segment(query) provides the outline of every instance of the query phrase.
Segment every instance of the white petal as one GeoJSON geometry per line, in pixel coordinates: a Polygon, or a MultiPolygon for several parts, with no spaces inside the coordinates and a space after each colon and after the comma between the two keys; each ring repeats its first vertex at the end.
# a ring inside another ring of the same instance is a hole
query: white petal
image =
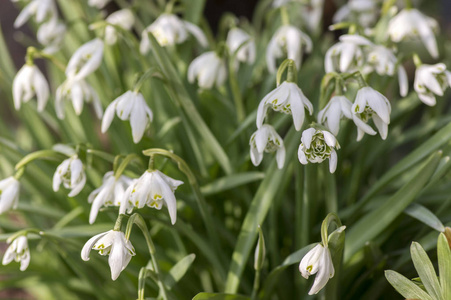
{"type": "Polygon", "coordinates": [[[308,129],[303,131],[301,139],[301,141],[307,149],[309,149],[311,145],[312,138],[316,131],[314,128],[310,128],[308,129]]]}
{"type": "Polygon", "coordinates": [[[131,129],[132,129],[133,140],[135,144],[139,142],[142,138],[147,125],[148,124],[147,113],[146,109],[147,105],[142,95],[140,93],[135,96],[136,98],[136,102],[131,113],[130,118],[131,129]]]}
{"type": "Polygon", "coordinates": [[[329,169],[330,173],[334,173],[336,169],[337,165],[337,155],[335,150],[332,150],[331,155],[329,159],[329,169]]]}
{"type": "Polygon", "coordinates": [[[206,37],[202,30],[198,27],[198,26],[186,21],[183,21],[183,25],[184,24],[186,29],[194,36],[203,47],[207,47],[208,46],[208,42],[206,37]]]}
{"type": "Polygon", "coordinates": [[[406,71],[404,67],[403,66],[399,66],[398,69],[398,78],[400,91],[400,95],[403,97],[407,96],[408,90],[408,79],[406,71]]]}
{"type": "Polygon", "coordinates": [[[116,100],[111,103],[110,104],[105,111],[105,113],[102,120],[101,128],[101,132],[104,133],[107,131],[111,124],[114,117],[116,106],[117,101],[116,100]]]}
{"type": "Polygon", "coordinates": [[[285,147],[282,145],[283,146],[279,148],[276,153],[276,160],[278,168],[278,169],[282,169],[284,165],[286,153],[285,147]]]}
{"type": "Polygon", "coordinates": [[[84,261],[88,261],[89,259],[89,255],[91,250],[97,241],[104,236],[108,234],[112,230],[105,232],[96,235],[88,240],[83,247],[81,253],[81,257],[84,261]]]}

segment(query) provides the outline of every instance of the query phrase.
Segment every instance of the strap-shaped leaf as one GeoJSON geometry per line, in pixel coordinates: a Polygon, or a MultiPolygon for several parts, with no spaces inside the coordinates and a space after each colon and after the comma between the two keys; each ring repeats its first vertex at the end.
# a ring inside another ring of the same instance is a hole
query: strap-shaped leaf
{"type": "Polygon", "coordinates": [[[444,234],[442,232],[439,236],[437,244],[438,259],[439,275],[440,283],[443,299],[451,299],[451,250],[444,234]]]}
{"type": "Polygon", "coordinates": [[[385,277],[389,282],[401,295],[407,299],[434,300],[430,296],[413,282],[402,275],[392,270],[385,270],[385,277]]]}
{"type": "Polygon", "coordinates": [[[415,268],[420,276],[421,280],[429,295],[434,299],[443,299],[439,282],[434,268],[427,254],[420,244],[416,242],[413,242],[410,249],[411,251],[411,255],[415,268]]]}
{"type": "Polygon", "coordinates": [[[425,207],[419,204],[413,203],[408,207],[406,208],[404,212],[408,215],[420,221],[434,229],[440,232],[444,232],[444,226],[440,220],[429,210],[425,207]]]}
{"type": "Polygon", "coordinates": [[[165,278],[163,282],[169,291],[183,276],[184,276],[195,259],[195,254],[189,254],[172,267],[168,274],[165,278]]]}

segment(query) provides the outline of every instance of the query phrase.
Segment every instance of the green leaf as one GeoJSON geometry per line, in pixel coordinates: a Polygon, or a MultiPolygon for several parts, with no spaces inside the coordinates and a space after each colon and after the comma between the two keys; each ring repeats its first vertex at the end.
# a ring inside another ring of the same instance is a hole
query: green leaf
{"type": "Polygon", "coordinates": [[[232,294],[214,293],[198,293],[192,300],[240,300],[250,300],[250,297],[239,295],[232,294]]]}
{"type": "Polygon", "coordinates": [[[440,283],[443,299],[451,299],[451,250],[447,240],[444,234],[440,232],[437,245],[438,259],[439,275],[440,283]]]}
{"type": "MultiPolygon", "coordinates": [[[[285,178],[291,174],[287,170],[287,163],[283,170],[278,170],[274,159],[267,171],[267,175],[261,183],[252,201],[245,218],[236,244],[227,278],[225,292],[230,293],[235,293],[238,288],[241,275],[246,265],[246,262],[254,246],[257,235],[257,226],[263,223],[268,211],[276,196],[278,196],[278,192],[285,178]]],[[[288,133],[285,139],[285,144],[287,151],[286,157],[292,157],[299,143],[300,134],[292,128],[288,133]]]]}
{"type": "Polygon", "coordinates": [[[440,232],[444,232],[445,228],[441,221],[429,210],[425,207],[419,204],[413,203],[408,207],[406,208],[404,212],[408,215],[420,221],[434,229],[440,232]]]}
{"type": "Polygon", "coordinates": [[[377,236],[387,228],[419,194],[430,178],[433,174],[440,160],[442,154],[440,151],[432,155],[424,165],[415,175],[412,179],[408,182],[397,192],[379,207],[366,215],[355,224],[351,228],[348,232],[346,241],[344,261],[348,262],[352,255],[364,246],[367,241],[371,240],[377,236]]]}
{"type": "Polygon", "coordinates": [[[277,284],[280,276],[283,272],[285,270],[290,266],[295,264],[299,264],[302,259],[316,244],[311,244],[289,255],[283,262],[283,263],[275,268],[270,272],[260,290],[259,295],[260,299],[268,299],[270,296],[273,289],[277,284]]]}
{"type": "Polygon", "coordinates": [[[389,282],[401,295],[407,299],[433,300],[430,296],[413,282],[402,275],[394,271],[390,270],[385,270],[385,277],[389,282]]]}
{"type": "Polygon", "coordinates": [[[184,0],[184,19],[195,24],[198,24],[202,15],[204,8],[205,4],[205,0],[184,0]]]}
{"type": "Polygon", "coordinates": [[[420,244],[416,242],[413,242],[410,249],[411,251],[411,255],[415,268],[417,271],[421,280],[429,295],[434,299],[446,299],[442,297],[440,286],[437,275],[431,262],[427,254],[420,244]]]}
{"type": "Polygon", "coordinates": [[[195,259],[196,255],[194,254],[189,254],[172,267],[168,275],[164,278],[163,282],[169,291],[182,277],[183,277],[195,259]]]}
{"type": "Polygon", "coordinates": [[[265,173],[259,172],[244,172],[246,173],[241,173],[223,177],[206,185],[201,188],[201,192],[206,196],[211,195],[222,192],[226,190],[232,189],[238,186],[244,185],[248,183],[263,179],[265,177],[265,173]]]}

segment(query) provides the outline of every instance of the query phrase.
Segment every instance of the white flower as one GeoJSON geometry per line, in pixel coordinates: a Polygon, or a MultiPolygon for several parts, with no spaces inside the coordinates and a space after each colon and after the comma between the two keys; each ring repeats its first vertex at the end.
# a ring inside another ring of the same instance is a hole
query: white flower
{"type": "Polygon", "coordinates": [[[445,64],[439,63],[440,64],[431,65],[423,64],[416,69],[415,76],[414,87],[421,101],[430,106],[434,106],[436,103],[436,99],[434,95],[442,96],[447,87],[451,87],[451,73],[446,70],[445,64]]]}
{"type": "Polygon", "coordinates": [[[182,43],[188,39],[189,34],[192,34],[203,47],[208,46],[207,38],[201,29],[196,25],[187,21],[181,20],[178,16],[171,14],[163,13],[149,26],[143,31],[140,47],[140,52],[145,55],[150,49],[150,41],[148,35],[150,33],[152,34],[161,46],[171,46],[182,43]]]}
{"type": "Polygon", "coordinates": [[[218,88],[223,84],[226,79],[227,75],[227,70],[226,65],[223,59],[218,56],[215,51],[210,51],[202,54],[193,60],[189,66],[188,71],[188,79],[191,84],[197,79],[199,87],[206,89],[211,89],[215,84],[218,88]]]}
{"type": "Polygon", "coordinates": [[[111,230],[106,232],[96,235],[87,241],[81,252],[81,258],[85,261],[89,261],[89,255],[92,249],[99,251],[99,254],[104,256],[109,254],[108,262],[110,267],[112,280],[116,280],[120,274],[126,267],[130,261],[132,256],[136,254],[133,246],[129,240],[126,240],[123,232],[111,230]]]}
{"type": "Polygon", "coordinates": [[[134,143],[138,143],[142,138],[147,125],[152,121],[153,117],[152,111],[148,106],[142,94],[137,92],[127,91],[127,92],[115,99],[106,109],[101,128],[102,133],[105,133],[108,129],[114,117],[114,111],[121,120],[130,120],[131,129],[134,143]]]}
{"type": "Polygon", "coordinates": [[[69,61],[65,73],[70,81],[78,81],[85,78],[96,70],[100,65],[102,60],[104,44],[103,41],[98,38],[96,38],[80,46],[72,56],[69,61]]]}
{"type": "Polygon", "coordinates": [[[238,28],[232,28],[228,33],[226,43],[232,55],[236,53],[236,59],[241,62],[245,62],[250,64],[254,63],[256,56],[256,47],[254,39],[247,33],[243,30],[238,28]]]}
{"type": "Polygon", "coordinates": [[[382,139],[386,139],[388,131],[388,125],[390,121],[391,106],[387,98],[383,95],[370,87],[363,87],[357,92],[356,99],[352,107],[352,114],[353,120],[357,127],[358,131],[357,141],[360,141],[363,137],[364,133],[375,135],[376,133],[366,122],[371,118],[372,118],[377,128],[382,139]]]}
{"type": "Polygon", "coordinates": [[[261,127],[266,116],[267,110],[270,106],[274,111],[280,111],[286,114],[292,114],[294,125],[297,132],[301,129],[305,116],[304,107],[308,109],[310,116],[313,112],[313,107],[311,103],[303,93],[301,89],[294,83],[285,81],[278,87],[266,95],[261,101],[258,107],[256,120],[257,128],[261,127]]]}
{"type": "Polygon", "coordinates": [[[56,193],[59,189],[62,182],[64,187],[72,190],[68,195],[69,197],[73,197],[79,194],[83,188],[86,182],[86,177],[81,160],[76,156],[78,155],[74,155],[69,158],[63,161],[57,168],[54,174],[53,179],[53,189],[56,193]]]}
{"type": "Polygon", "coordinates": [[[252,162],[254,166],[258,166],[261,162],[263,158],[263,153],[265,152],[269,153],[276,152],[276,159],[278,168],[282,169],[284,164],[285,158],[285,149],[284,144],[282,139],[271,125],[263,124],[257,131],[252,134],[250,141],[250,155],[252,162]]]}
{"type": "Polygon", "coordinates": [[[370,41],[363,37],[358,35],[342,35],[339,42],[331,47],[326,53],[325,58],[325,69],[326,73],[337,72],[349,72],[351,73],[358,70],[363,64],[363,52],[361,48],[363,46],[371,46],[372,44],[370,41]]]}
{"type": "Polygon", "coordinates": [[[405,8],[400,12],[389,22],[388,29],[388,34],[393,42],[399,42],[405,38],[410,37],[419,37],[433,58],[438,58],[439,54],[436,40],[434,34],[434,32],[438,27],[437,21],[432,18],[426,16],[416,9],[409,9],[405,8]]]}
{"type": "Polygon", "coordinates": [[[111,0],[88,0],[88,5],[92,7],[96,7],[97,9],[101,9],[105,7],[111,0]]]}
{"type": "Polygon", "coordinates": [[[373,25],[377,20],[379,10],[378,7],[377,1],[373,0],[350,0],[338,10],[333,17],[333,22],[338,23],[347,21],[350,22],[356,22],[363,27],[367,28],[373,25]]]}
{"type": "Polygon", "coordinates": [[[40,43],[47,47],[42,51],[48,54],[52,54],[58,51],[64,38],[66,30],[66,26],[61,22],[60,22],[55,18],[47,22],[42,24],[39,28],[37,32],[37,38],[40,43]]]}
{"type": "Polygon", "coordinates": [[[284,25],[278,29],[271,39],[267,47],[266,54],[266,60],[268,67],[269,71],[272,73],[276,72],[276,60],[283,57],[286,50],[287,59],[291,59],[295,61],[297,68],[300,67],[303,50],[305,46],[305,53],[310,53],[312,49],[312,42],[310,37],[297,28],[293,26],[288,25],[284,25]]]}
{"type": "MultiPolygon", "coordinates": [[[[112,14],[107,17],[105,21],[110,24],[114,25],[119,26],[126,30],[130,30],[135,22],[133,14],[130,9],[123,9],[112,13],[112,14]]],[[[117,39],[117,34],[116,29],[112,26],[105,26],[105,40],[107,44],[111,45],[116,43],[117,39]]]]}
{"type": "Polygon", "coordinates": [[[43,111],[49,98],[49,86],[44,76],[41,72],[36,65],[31,65],[25,64],[18,72],[13,82],[13,96],[15,108],[17,110],[19,110],[22,102],[26,103],[36,95],[37,101],[37,108],[39,112],[43,111]]]}
{"type": "Polygon", "coordinates": [[[14,23],[14,27],[16,28],[20,27],[27,22],[30,17],[35,16],[37,23],[41,23],[47,18],[56,18],[57,12],[55,4],[53,0],[33,0],[26,6],[25,6],[16,19],[14,23]]]}
{"type": "Polygon", "coordinates": [[[121,204],[119,212],[124,214],[127,209],[129,213],[133,207],[142,208],[146,205],[154,208],[160,210],[164,204],[167,206],[171,221],[174,225],[176,221],[177,211],[176,200],[174,192],[183,182],[178,180],[173,179],[157,170],[153,171],[147,171],[125,191],[124,201],[121,204]]]}
{"type": "Polygon", "coordinates": [[[7,178],[0,181],[0,214],[1,214],[11,209],[11,208],[16,209],[18,204],[19,196],[19,191],[20,185],[18,180],[11,176],[7,178]]]}
{"type": "Polygon", "coordinates": [[[341,95],[332,97],[328,103],[318,114],[318,120],[321,124],[325,124],[326,127],[336,136],[339,131],[339,127],[341,118],[345,117],[352,120],[352,116],[351,109],[352,104],[345,96],[341,95]]]}
{"type": "Polygon", "coordinates": [[[115,177],[114,172],[110,171],[105,174],[103,178],[103,182],[101,186],[93,191],[88,198],[88,202],[93,204],[92,205],[89,218],[89,223],[92,224],[94,223],[97,216],[98,212],[101,207],[116,206],[120,206],[121,202],[123,199],[126,188],[130,185],[132,181],[129,177],[122,175],[117,179],[115,177]]]}
{"type": "Polygon", "coordinates": [[[408,91],[408,80],[405,68],[400,64],[398,66],[398,60],[394,54],[392,50],[380,45],[373,45],[367,55],[367,60],[368,68],[363,72],[368,73],[374,69],[379,75],[383,75],[394,76],[395,70],[397,70],[399,83],[400,91],[401,96],[406,96],[408,91]]]}
{"type": "Polygon", "coordinates": [[[77,115],[80,115],[83,109],[84,102],[91,103],[93,104],[95,113],[99,119],[102,118],[103,112],[101,103],[98,95],[91,85],[90,85],[84,80],[73,81],[73,80],[68,79],[64,82],[58,87],[56,91],[55,104],[55,108],[58,119],[64,119],[65,115],[65,101],[72,101],[72,103],[74,110],[77,115]]]}
{"type": "Polygon", "coordinates": [[[1,264],[6,265],[13,261],[20,262],[20,270],[25,271],[29,265],[31,256],[29,250],[26,236],[22,235],[13,240],[11,244],[6,251],[1,264]]]}
{"type": "Polygon", "coordinates": [[[308,279],[310,275],[316,274],[314,282],[308,294],[311,295],[316,294],[327,284],[328,280],[334,276],[334,268],[329,248],[318,244],[305,255],[302,259],[299,266],[299,270],[304,278],[308,279]]]}
{"type": "Polygon", "coordinates": [[[324,0],[311,0],[306,3],[305,2],[300,12],[302,16],[302,19],[305,23],[310,32],[317,32],[322,29],[321,28],[321,22],[323,14],[324,8],[324,0]]]}
{"type": "Polygon", "coordinates": [[[336,169],[337,165],[337,155],[335,149],[340,149],[340,146],[334,135],[327,131],[322,130],[318,130],[314,128],[310,128],[303,131],[301,139],[301,143],[298,150],[298,158],[301,164],[307,164],[308,162],[315,163],[322,163],[325,159],[329,159],[329,169],[330,173],[334,173],[336,169]]]}

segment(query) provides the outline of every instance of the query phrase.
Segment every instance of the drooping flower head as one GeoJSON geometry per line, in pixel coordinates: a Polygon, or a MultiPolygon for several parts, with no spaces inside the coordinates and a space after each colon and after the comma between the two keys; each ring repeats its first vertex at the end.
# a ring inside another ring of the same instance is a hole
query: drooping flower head
{"type": "MultiPolygon", "coordinates": [[[[109,24],[115,25],[120,27],[126,30],[130,30],[135,22],[134,16],[130,9],[121,9],[109,15],[105,20],[109,24]]],[[[116,43],[117,39],[117,33],[115,28],[108,24],[105,28],[105,40],[107,44],[111,45],[116,43]]]]}
{"type": "Polygon", "coordinates": [[[114,117],[114,112],[122,120],[129,120],[131,126],[134,143],[138,143],[142,138],[146,128],[153,118],[153,114],[151,110],[148,106],[142,94],[138,92],[127,91],[127,92],[117,98],[107,107],[102,123],[101,131],[104,133],[108,130],[114,117]]]}
{"type": "Polygon", "coordinates": [[[136,254],[133,246],[130,241],[125,239],[124,233],[120,231],[112,230],[96,235],[87,241],[81,252],[81,258],[85,261],[89,261],[89,255],[92,249],[98,251],[101,256],[109,255],[108,262],[110,267],[112,280],[116,280],[120,274],[126,267],[130,261],[132,256],[136,254]]]}
{"type": "Polygon", "coordinates": [[[377,133],[366,123],[372,118],[377,128],[382,139],[386,139],[388,132],[388,125],[390,122],[391,105],[387,98],[383,95],[370,87],[366,86],[358,90],[355,101],[352,107],[352,114],[353,120],[356,125],[358,130],[357,141],[360,141],[363,137],[364,133],[374,135],[377,133]]]}
{"type": "Polygon", "coordinates": [[[66,32],[66,28],[65,24],[61,22],[56,18],[53,18],[47,22],[40,25],[37,32],[37,39],[42,45],[46,46],[43,52],[48,54],[52,54],[56,52],[60,49],[66,32]]]}
{"type": "Polygon", "coordinates": [[[333,23],[348,22],[354,22],[365,28],[371,27],[376,22],[379,13],[378,4],[378,0],[349,0],[346,4],[340,7],[337,11],[333,17],[333,23]]]}
{"type": "Polygon", "coordinates": [[[20,185],[18,180],[12,176],[7,178],[0,181],[0,214],[1,214],[11,209],[16,209],[18,204],[19,197],[19,193],[20,185]]]}
{"type": "Polygon", "coordinates": [[[275,32],[268,45],[266,52],[266,61],[270,72],[272,73],[276,72],[276,60],[283,57],[286,51],[286,58],[291,59],[295,62],[299,70],[304,47],[306,53],[310,53],[312,49],[312,42],[309,36],[294,26],[288,25],[284,25],[275,32]]]}
{"type": "Polygon", "coordinates": [[[69,61],[66,69],[65,73],[69,81],[78,81],[85,78],[92,73],[97,70],[101,63],[103,56],[103,51],[104,45],[103,41],[98,38],[96,38],[80,46],[72,56],[69,61]]]}
{"type": "Polygon", "coordinates": [[[3,265],[6,265],[13,261],[20,262],[20,270],[25,271],[29,265],[31,257],[30,254],[30,250],[29,250],[26,236],[22,235],[12,241],[11,245],[9,246],[4,255],[2,262],[3,265]]]}
{"type": "Polygon", "coordinates": [[[436,40],[434,34],[434,32],[438,27],[437,21],[432,18],[426,16],[418,10],[411,8],[406,8],[401,11],[394,17],[390,21],[388,27],[388,34],[393,42],[399,42],[407,38],[417,38],[419,37],[426,48],[433,58],[438,58],[439,54],[436,40]]]}
{"type": "Polygon", "coordinates": [[[24,7],[16,19],[14,23],[14,27],[16,28],[20,27],[28,21],[30,17],[35,16],[36,22],[41,23],[48,19],[57,18],[57,11],[56,6],[53,0],[32,0],[28,5],[24,7]]]}
{"type": "Polygon", "coordinates": [[[295,128],[298,132],[301,128],[305,118],[304,106],[311,115],[313,112],[313,107],[311,103],[303,93],[296,83],[285,81],[278,87],[266,95],[261,101],[258,107],[257,114],[257,128],[261,128],[267,112],[268,108],[272,108],[274,111],[278,111],[292,115],[295,128]]]}
{"type": "Polygon", "coordinates": [[[38,68],[34,65],[25,64],[18,72],[13,82],[13,96],[15,108],[17,110],[19,110],[22,102],[25,103],[32,99],[33,97],[37,97],[37,108],[39,112],[43,111],[49,98],[49,87],[47,81],[44,76],[38,68]]]}
{"type": "Polygon", "coordinates": [[[323,130],[318,130],[314,128],[310,128],[302,132],[301,143],[298,150],[298,158],[301,164],[307,164],[308,162],[315,163],[322,163],[325,159],[329,159],[329,169],[330,173],[334,173],[336,169],[337,165],[337,157],[336,150],[340,149],[340,146],[334,135],[327,131],[323,130]]]}
{"type": "Polygon", "coordinates": [[[231,53],[234,54],[236,51],[236,59],[241,62],[252,64],[255,60],[256,56],[256,47],[255,42],[251,36],[243,30],[235,27],[229,30],[227,37],[226,43],[231,53]]]}
{"type": "Polygon", "coordinates": [[[282,169],[284,164],[285,158],[285,149],[284,145],[283,140],[278,134],[272,126],[267,124],[263,124],[257,131],[252,134],[250,141],[250,154],[251,160],[254,166],[258,166],[262,161],[264,152],[269,153],[276,152],[276,159],[278,168],[282,169]]]}
{"type": "Polygon", "coordinates": [[[304,278],[308,279],[312,275],[316,274],[314,282],[308,294],[310,295],[317,294],[327,283],[329,279],[333,277],[335,272],[329,248],[322,245],[318,244],[305,255],[302,259],[299,266],[299,270],[304,278]]]}
{"type": "Polygon", "coordinates": [[[318,121],[323,124],[336,136],[339,131],[340,120],[344,117],[349,119],[353,119],[352,118],[351,108],[352,104],[345,96],[341,95],[332,97],[328,103],[318,114],[318,121]]]}
{"type": "Polygon", "coordinates": [[[68,79],[58,87],[56,91],[55,104],[55,109],[58,119],[65,119],[65,104],[67,101],[71,101],[76,115],[80,115],[83,110],[84,102],[93,104],[94,110],[98,119],[102,118],[103,112],[102,106],[99,97],[97,93],[92,86],[83,79],[76,81],[68,79]]]}
{"type": "Polygon", "coordinates": [[[92,224],[94,223],[97,216],[98,212],[101,207],[116,206],[120,206],[121,202],[123,199],[125,191],[131,183],[132,179],[126,176],[122,175],[116,179],[114,173],[115,172],[110,171],[105,174],[103,178],[103,182],[101,186],[93,191],[88,198],[88,202],[93,204],[92,205],[89,218],[89,223],[92,224]]]}
{"type": "Polygon", "coordinates": [[[176,199],[174,193],[178,186],[184,183],[178,180],[173,179],[170,177],[157,170],[153,171],[147,171],[137,180],[129,186],[125,193],[124,200],[121,204],[120,213],[125,213],[125,211],[131,212],[133,207],[142,208],[146,205],[159,210],[165,205],[167,206],[172,225],[176,223],[177,210],[176,199]]]}
{"type": "Polygon", "coordinates": [[[337,72],[347,72],[351,73],[360,69],[364,62],[364,53],[362,49],[363,46],[369,46],[373,45],[370,41],[360,35],[350,34],[340,36],[340,42],[334,45],[326,52],[325,59],[325,69],[326,73],[337,72]]]}
{"type": "Polygon", "coordinates": [[[445,64],[439,63],[440,64],[431,65],[423,64],[416,69],[415,76],[414,87],[421,101],[426,104],[433,107],[436,103],[435,95],[439,96],[443,96],[444,92],[446,88],[451,86],[451,73],[446,70],[445,64]]]}
{"type": "Polygon", "coordinates": [[[188,39],[189,34],[192,34],[203,47],[208,46],[207,38],[201,29],[196,25],[187,21],[181,20],[178,16],[171,14],[163,13],[149,26],[143,31],[140,47],[140,52],[145,55],[150,49],[150,41],[148,35],[150,33],[152,34],[161,46],[171,46],[182,43],[188,39]]]}
{"type": "Polygon", "coordinates": [[[81,161],[75,153],[69,158],[63,161],[57,168],[54,174],[53,179],[53,189],[56,193],[59,189],[62,182],[64,187],[72,191],[68,194],[69,197],[73,197],[79,194],[83,188],[86,182],[86,177],[85,173],[83,169],[83,165],[81,161]]]}
{"type": "Polygon", "coordinates": [[[200,88],[207,89],[211,89],[215,85],[218,87],[222,86],[226,79],[227,75],[227,70],[225,62],[215,51],[210,51],[202,54],[193,60],[189,66],[188,71],[188,80],[191,84],[197,79],[198,84],[200,88]]]}

